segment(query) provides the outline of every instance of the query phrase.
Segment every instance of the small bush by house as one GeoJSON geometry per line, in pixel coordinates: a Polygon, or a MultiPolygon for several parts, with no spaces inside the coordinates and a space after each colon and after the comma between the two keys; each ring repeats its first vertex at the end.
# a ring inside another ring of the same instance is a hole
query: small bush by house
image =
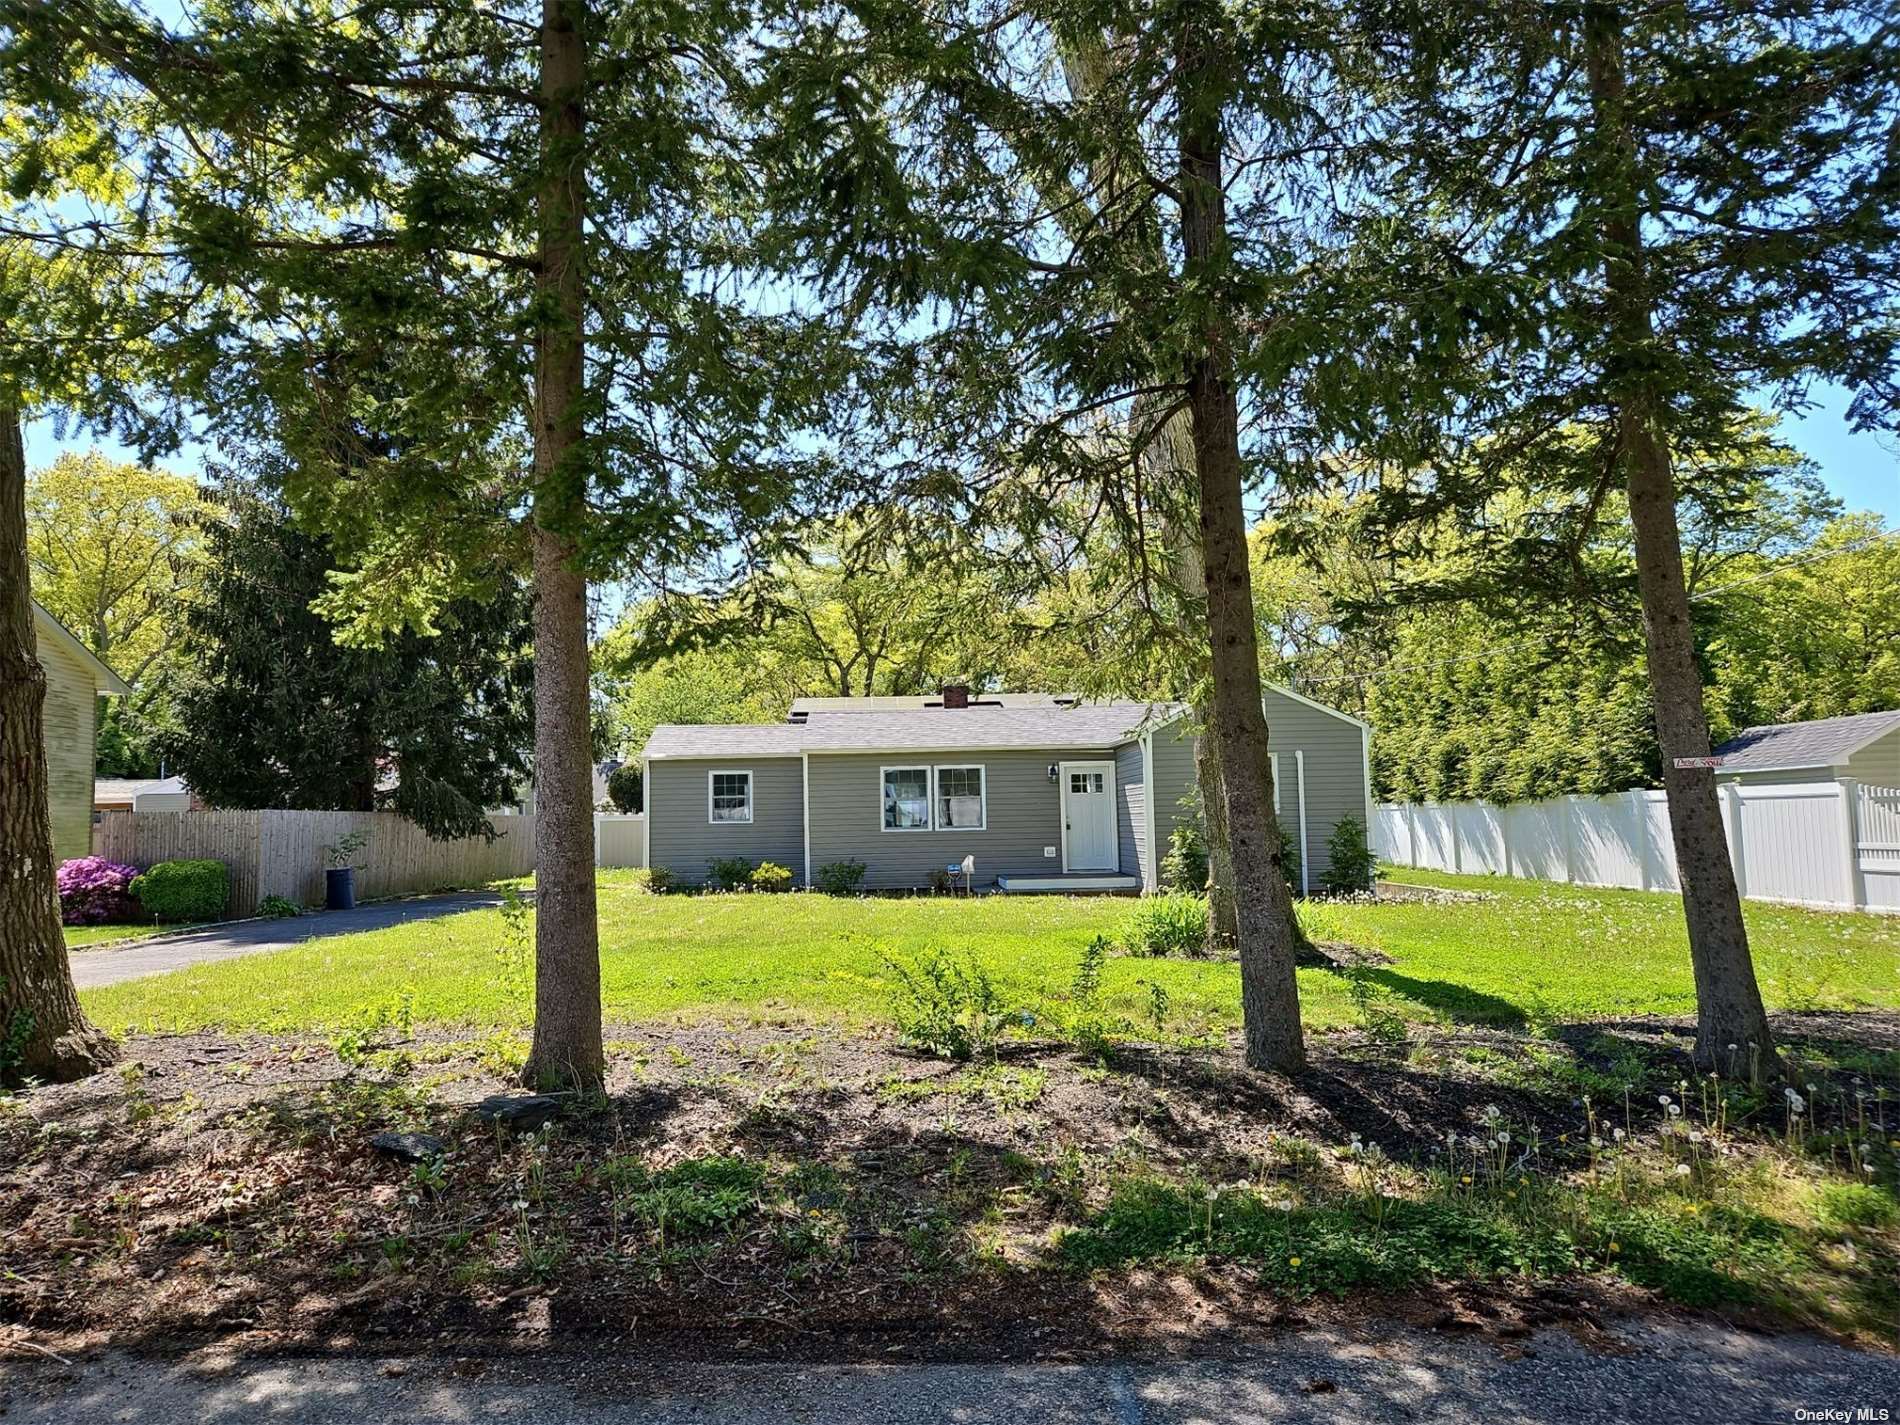
{"type": "Polygon", "coordinates": [[[1170,836],[1168,849],[1162,864],[1162,878],[1170,889],[1180,891],[1199,891],[1207,885],[1209,862],[1203,829],[1197,814],[1195,818],[1177,822],[1170,836]]]}
{"type": "Polygon", "coordinates": [[[739,889],[748,883],[755,868],[755,863],[745,857],[721,857],[708,860],[708,886],[723,893],[739,889]]]}
{"type": "Polygon", "coordinates": [[[793,879],[793,872],[785,866],[768,861],[761,864],[750,873],[748,880],[754,890],[766,892],[781,892],[789,890],[793,879]]]}
{"type": "Polygon", "coordinates": [[[830,895],[856,895],[861,891],[867,867],[863,861],[851,859],[828,863],[818,868],[815,879],[819,890],[830,895]]]}
{"type": "Polygon", "coordinates": [[[1122,943],[1133,953],[1152,956],[1200,955],[1207,949],[1208,905],[1204,897],[1180,891],[1144,898],[1131,912],[1122,932],[1122,943]]]}
{"type": "Polygon", "coordinates": [[[1328,841],[1328,867],[1322,879],[1323,888],[1333,894],[1360,894],[1371,890],[1377,873],[1376,857],[1369,846],[1364,823],[1351,815],[1339,819],[1328,841]]]}
{"type": "Polygon", "coordinates": [[[197,859],[159,862],[132,881],[131,888],[148,914],[158,922],[181,923],[218,920],[223,914],[229,897],[229,875],[225,864],[216,860],[197,859]]]}
{"type": "Polygon", "coordinates": [[[141,918],[139,906],[131,891],[139,872],[135,867],[94,855],[64,861],[55,873],[63,923],[70,925],[92,925],[136,920],[141,918]]]}

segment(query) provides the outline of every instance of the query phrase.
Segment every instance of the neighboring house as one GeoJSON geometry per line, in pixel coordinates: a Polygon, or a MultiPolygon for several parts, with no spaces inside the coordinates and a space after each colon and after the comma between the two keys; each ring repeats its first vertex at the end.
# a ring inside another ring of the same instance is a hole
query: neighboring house
{"type": "MultiPolygon", "coordinates": [[[[1188,811],[1195,784],[1193,745],[1184,705],[1129,702],[1090,703],[1043,694],[995,695],[950,688],[933,698],[800,699],[784,723],[760,725],[661,725],[643,750],[649,861],[689,884],[705,881],[711,859],[733,857],[784,864],[807,886],[827,863],[861,860],[868,890],[928,886],[932,874],[972,857],[975,887],[1011,891],[1156,889],[1173,827],[1188,811]]],[[[1307,883],[1318,884],[1333,827],[1348,815],[1370,825],[1367,725],[1285,689],[1266,693],[1279,819],[1301,850],[1307,883]]]]}
{"type": "Polygon", "coordinates": [[[1900,787],[1900,710],[1749,728],[1713,750],[1722,760],[1717,777],[1752,785],[1824,781],[1850,777],[1885,788],[1900,787]]]}
{"type": "Polygon", "coordinates": [[[132,690],[74,635],[35,602],[33,608],[37,657],[45,673],[44,734],[49,803],[55,863],[90,854],[98,698],[105,696],[127,696],[132,690]]]}
{"type": "Polygon", "coordinates": [[[151,779],[95,779],[92,807],[96,815],[111,811],[136,811],[143,812],[189,810],[194,809],[194,799],[189,788],[180,776],[151,779]]]}

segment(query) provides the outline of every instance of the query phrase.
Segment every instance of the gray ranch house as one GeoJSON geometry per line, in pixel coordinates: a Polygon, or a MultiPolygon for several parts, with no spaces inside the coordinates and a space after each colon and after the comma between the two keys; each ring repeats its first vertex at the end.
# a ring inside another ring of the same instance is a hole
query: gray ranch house
{"type": "MultiPolygon", "coordinates": [[[[660,725],[643,750],[649,864],[688,884],[703,883],[714,858],[783,864],[807,887],[827,863],[864,862],[866,890],[901,890],[928,886],[932,875],[970,860],[973,887],[1011,892],[1155,891],[1173,827],[1189,810],[1195,782],[1193,737],[1185,704],[1089,701],[1043,694],[993,694],[952,687],[933,697],[809,698],[794,702],[785,723],[755,725],[660,725]]],[[[1344,816],[1370,827],[1369,730],[1362,721],[1275,686],[1265,693],[1279,820],[1301,852],[1304,887],[1314,886],[1325,869],[1327,839],[1344,816]]]]}

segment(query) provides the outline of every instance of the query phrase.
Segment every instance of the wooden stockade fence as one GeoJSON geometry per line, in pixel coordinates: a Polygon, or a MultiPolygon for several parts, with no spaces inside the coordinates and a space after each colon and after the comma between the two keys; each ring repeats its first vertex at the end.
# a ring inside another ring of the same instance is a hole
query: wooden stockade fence
{"type": "Polygon", "coordinates": [[[496,815],[489,818],[499,835],[490,843],[478,838],[435,842],[412,823],[393,813],[264,810],[238,811],[107,812],[102,817],[93,841],[97,855],[142,868],[171,859],[215,859],[229,867],[232,894],[227,913],[235,918],[253,914],[264,897],[278,895],[304,906],[323,903],[326,849],[354,831],[368,838],[354,858],[358,898],[470,886],[531,873],[535,864],[533,816],[496,815]]]}

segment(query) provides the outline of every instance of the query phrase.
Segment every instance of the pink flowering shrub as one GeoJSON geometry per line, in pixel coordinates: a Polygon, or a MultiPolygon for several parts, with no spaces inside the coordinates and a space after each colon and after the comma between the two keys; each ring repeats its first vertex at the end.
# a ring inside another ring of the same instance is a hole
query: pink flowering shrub
{"type": "Polygon", "coordinates": [[[64,923],[74,925],[96,924],[144,919],[141,909],[131,892],[131,882],[139,874],[136,868],[94,855],[65,861],[58,868],[56,880],[64,923]]]}

